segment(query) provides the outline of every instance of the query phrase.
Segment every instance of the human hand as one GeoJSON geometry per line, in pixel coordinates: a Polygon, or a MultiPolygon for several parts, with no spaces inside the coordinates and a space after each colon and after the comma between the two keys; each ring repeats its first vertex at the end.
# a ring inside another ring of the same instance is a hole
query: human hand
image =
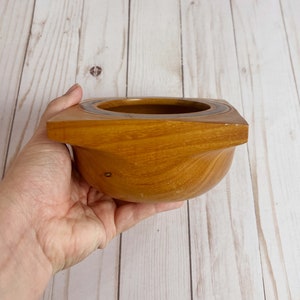
{"type": "MultiPolygon", "coordinates": [[[[8,215],[17,216],[22,222],[22,228],[28,228],[33,239],[30,243],[38,249],[43,261],[48,263],[53,273],[77,263],[98,248],[104,248],[115,236],[146,218],[160,212],[180,207],[182,202],[149,204],[127,203],[119,204],[110,197],[88,185],[86,181],[79,175],[73,167],[69,151],[65,145],[49,140],[46,134],[46,121],[61,111],[80,102],[82,95],[82,90],[79,85],[75,85],[64,95],[54,100],[50,103],[41,119],[39,126],[31,139],[11,165],[0,186],[0,194],[7,196],[0,199],[0,209],[11,208],[8,215]]],[[[10,227],[9,231],[14,235],[14,228],[10,227]]]]}

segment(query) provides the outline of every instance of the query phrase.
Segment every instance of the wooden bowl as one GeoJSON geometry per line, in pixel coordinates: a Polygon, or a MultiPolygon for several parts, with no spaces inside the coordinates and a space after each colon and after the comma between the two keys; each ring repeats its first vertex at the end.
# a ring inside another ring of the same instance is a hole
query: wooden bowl
{"type": "Polygon", "coordinates": [[[75,162],[80,173],[89,184],[114,198],[127,201],[138,202],[178,201],[191,198],[206,192],[218,183],[225,175],[230,167],[234,153],[235,146],[247,142],[248,130],[248,124],[231,105],[222,100],[203,99],[161,98],[118,98],[92,99],[67,109],[48,121],[47,128],[49,138],[56,141],[72,145],[73,149],[75,162]]]}

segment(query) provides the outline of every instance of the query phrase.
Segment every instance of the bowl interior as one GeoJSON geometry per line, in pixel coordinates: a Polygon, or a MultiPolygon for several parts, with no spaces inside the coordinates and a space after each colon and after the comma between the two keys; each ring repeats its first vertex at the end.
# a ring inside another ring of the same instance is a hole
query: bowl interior
{"type": "Polygon", "coordinates": [[[205,103],[187,100],[173,99],[162,99],[148,98],[146,99],[126,99],[107,101],[101,103],[97,105],[98,108],[109,111],[122,113],[139,114],[179,114],[192,113],[199,112],[207,110],[211,108],[211,106],[205,103]]]}

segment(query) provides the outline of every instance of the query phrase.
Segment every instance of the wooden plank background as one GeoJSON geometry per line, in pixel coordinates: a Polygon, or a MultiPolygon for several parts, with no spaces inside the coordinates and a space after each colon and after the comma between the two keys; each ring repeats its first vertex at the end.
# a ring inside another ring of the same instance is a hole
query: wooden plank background
{"type": "Polygon", "coordinates": [[[0,140],[0,171],[4,174],[6,167],[30,137],[43,111],[50,100],[62,94],[76,81],[84,87],[84,98],[110,96],[174,96],[223,98],[228,100],[244,115],[250,126],[249,143],[238,148],[230,172],[220,184],[206,194],[186,202],[181,209],[152,217],[114,239],[105,250],[97,251],[79,264],[54,276],[43,296],[43,300],[93,299],[173,299],[300,299],[300,98],[300,2],[296,0],[150,0],[29,0],[0,0],[0,140]]]}

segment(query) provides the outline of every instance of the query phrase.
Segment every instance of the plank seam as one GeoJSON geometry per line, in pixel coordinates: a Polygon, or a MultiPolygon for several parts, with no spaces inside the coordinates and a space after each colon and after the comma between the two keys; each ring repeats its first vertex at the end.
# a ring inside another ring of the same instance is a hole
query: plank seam
{"type": "Polygon", "coordinates": [[[119,253],[118,270],[118,283],[117,296],[117,300],[120,300],[120,296],[121,284],[120,285],[121,279],[121,265],[122,259],[121,261],[122,245],[122,233],[120,233],[119,244],[119,253]]]}
{"type": "MultiPolygon", "coordinates": [[[[128,96],[128,88],[129,68],[129,57],[130,37],[130,30],[131,10],[131,0],[128,0],[128,14],[127,33],[127,61],[126,80],[126,85],[125,94],[127,98],[128,96]]],[[[121,272],[122,266],[121,268],[122,258],[122,237],[123,237],[122,233],[120,233],[119,246],[119,253],[118,272],[118,283],[117,300],[120,300],[121,286],[121,272]]]]}
{"type": "MultiPolygon", "coordinates": [[[[190,299],[193,300],[193,282],[192,267],[192,263],[191,242],[191,233],[190,214],[190,210],[189,199],[187,202],[187,218],[188,224],[187,228],[188,232],[188,245],[189,261],[190,281],[190,299]]],[[[181,71],[182,91],[182,97],[185,97],[184,75],[183,52],[183,35],[182,14],[182,5],[181,0],[179,0],[179,13],[180,33],[180,41],[181,61],[181,71]]]]}
{"type": "Polygon", "coordinates": [[[190,286],[191,298],[189,299],[193,300],[193,283],[192,266],[192,261],[191,244],[191,232],[190,215],[190,204],[188,199],[187,204],[187,209],[188,227],[188,234],[189,252],[189,260],[190,278],[190,286]]]}

